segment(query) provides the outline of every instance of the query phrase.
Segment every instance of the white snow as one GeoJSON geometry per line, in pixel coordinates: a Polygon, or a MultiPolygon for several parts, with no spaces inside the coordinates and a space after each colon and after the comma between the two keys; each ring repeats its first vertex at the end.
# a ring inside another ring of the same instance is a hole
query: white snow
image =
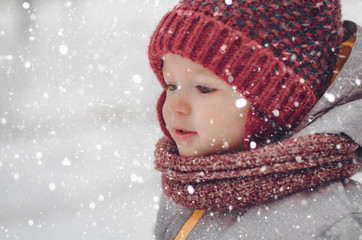
{"type": "Polygon", "coordinates": [[[23,2],[22,7],[25,9],[29,9],[30,5],[28,2],[23,2]]]}
{"type": "MultiPolygon", "coordinates": [[[[62,1],[44,0],[20,1],[2,0],[0,4],[0,206],[0,239],[38,240],[121,239],[151,239],[161,194],[160,175],[154,168],[153,150],[156,142],[162,134],[158,126],[155,105],[161,89],[148,63],[147,48],[150,35],[163,15],[176,4],[177,0],[110,0],[62,1]]],[[[351,0],[342,0],[344,18],[362,23],[362,3],[351,0]]]]}
{"type": "Polygon", "coordinates": [[[240,98],[236,100],[235,103],[236,107],[239,108],[245,108],[243,107],[247,106],[247,100],[244,98],[240,98]]]}
{"type": "Polygon", "coordinates": [[[194,186],[188,185],[187,188],[188,193],[191,195],[193,195],[195,192],[194,188],[192,187],[194,186]]]}
{"type": "Polygon", "coordinates": [[[66,55],[68,52],[68,47],[65,45],[60,45],[58,49],[59,49],[59,51],[62,55],[66,55]]]}
{"type": "Polygon", "coordinates": [[[326,97],[328,101],[332,103],[334,102],[336,97],[335,96],[334,94],[329,93],[325,93],[324,95],[325,99],[326,97]]]}
{"type": "Polygon", "coordinates": [[[140,74],[135,74],[132,78],[133,82],[137,84],[140,84],[142,81],[142,76],[138,75],[140,74]]]}

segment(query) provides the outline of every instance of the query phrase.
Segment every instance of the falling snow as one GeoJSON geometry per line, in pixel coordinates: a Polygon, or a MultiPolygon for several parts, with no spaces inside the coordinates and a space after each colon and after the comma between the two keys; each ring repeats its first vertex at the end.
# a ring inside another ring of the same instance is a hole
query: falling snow
{"type": "Polygon", "coordinates": [[[187,188],[188,193],[191,195],[193,195],[195,192],[194,188],[192,187],[194,186],[188,185],[187,188]]]}
{"type": "MultiPolygon", "coordinates": [[[[150,34],[162,16],[176,4],[177,0],[115,1],[50,1],[17,1],[5,0],[0,2],[0,74],[1,78],[0,111],[0,182],[1,208],[0,239],[151,239],[161,198],[160,177],[153,167],[153,151],[155,143],[162,134],[159,128],[154,107],[161,90],[149,65],[147,57],[147,47],[150,34]]],[[[234,103],[239,109],[248,105],[245,99],[241,98],[234,103]]],[[[195,194],[194,186],[188,185],[186,191],[191,195],[195,194]]],[[[361,87],[361,79],[354,79],[353,84],[361,87]]],[[[225,5],[232,5],[235,1],[225,0],[225,5]]],[[[229,73],[228,82],[236,81],[229,73]]],[[[255,142],[250,142],[251,149],[257,147],[255,142]]],[[[225,52],[228,46],[224,45],[220,50],[225,52]]],[[[209,119],[210,126],[214,124],[214,119],[209,119]]],[[[223,146],[229,147],[226,141],[223,146]]],[[[326,100],[333,100],[331,96],[326,100]]]]}
{"type": "Polygon", "coordinates": [[[89,207],[90,209],[94,209],[96,206],[97,205],[93,202],[91,202],[90,204],[89,202],[89,207]]]}
{"type": "Polygon", "coordinates": [[[27,61],[24,63],[24,67],[26,68],[30,68],[31,66],[31,62],[27,61]]]}
{"type": "Polygon", "coordinates": [[[62,55],[66,55],[68,52],[68,47],[65,45],[60,45],[58,49],[59,49],[59,51],[62,55]]]}
{"type": "Polygon", "coordinates": [[[244,98],[240,98],[236,100],[235,103],[236,107],[239,108],[243,108],[247,106],[247,100],[244,98]]]}
{"type": "Polygon", "coordinates": [[[272,112],[275,117],[278,117],[280,113],[279,112],[277,109],[274,109],[272,112]]]}
{"type": "Polygon", "coordinates": [[[133,82],[137,84],[140,84],[142,82],[142,78],[139,74],[135,74],[132,78],[133,82]]]}
{"type": "Polygon", "coordinates": [[[34,221],[32,220],[28,220],[28,224],[29,226],[33,226],[34,225],[34,221]]]}
{"type": "Polygon", "coordinates": [[[30,4],[27,2],[23,2],[22,7],[25,9],[29,9],[30,8],[30,4]]]}
{"type": "Polygon", "coordinates": [[[71,166],[71,162],[68,158],[64,158],[62,162],[62,166],[71,166]]]}
{"type": "Polygon", "coordinates": [[[225,3],[228,5],[232,5],[232,0],[225,0],[225,3]]]}
{"type": "Polygon", "coordinates": [[[361,86],[361,80],[360,79],[357,79],[355,80],[356,86],[361,86]]]}
{"type": "Polygon", "coordinates": [[[103,200],[104,202],[104,195],[100,194],[98,197],[98,200],[102,202],[103,200]]]}
{"type": "Polygon", "coordinates": [[[330,93],[325,93],[324,96],[329,102],[333,103],[334,102],[336,97],[335,96],[334,94],[330,93]]]}
{"type": "Polygon", "coordinates": [[[54,191],[56,189],[56,185],[54,183],[50,183],[49,185],[49,189],[52,191],[54,191]]]}

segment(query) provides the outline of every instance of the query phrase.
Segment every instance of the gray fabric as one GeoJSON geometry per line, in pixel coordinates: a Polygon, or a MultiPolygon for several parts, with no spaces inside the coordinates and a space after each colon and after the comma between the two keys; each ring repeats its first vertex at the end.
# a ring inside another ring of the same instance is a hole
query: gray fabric
{"type": "Polygon", "coordinates": [[[163,193],[160,202],[160,208],[158,212],[157,221],[157,226],[155,229],[155,236],[159,239],[174,239],[183,225],[192,214],[193,210],[187,208],[176,204],[165,196],[163,193]]]}
{"type": "MultiPolygon", "coordinates": [[[[351,212],[362,213],[362,195],[360,185],[351,182],[348,187],[353,189],[360,195],[352,204],[345,185],[340,182],[336,182],[307,191],[299,192],[281,200],[258,205],[249,209],[247,213],[241,217],[242,221],[238,223],[224,235],[217,239],[239,239],[239,235],[243,239],[310,239],[323,238],[323,234],[335,224],[343,222],[344,218],[351,214],[351,212]],[[353,204],[357,202],[358,208],[353,204]]],[[[361,222],[358,226],[361,227],[361,222]]]]}
{"type": "MultiPolygon", "coordinates": [[[[248,208],[238,209],[226,212],[206,212],[189,235],[187,240],[212,239],[289,239],[362,239],[362,184],[352,181],[335,181],[327,184],[293,194],[284,198],[261,204],[248,208]]],[[[358,27],[357,41],[348,60],[335,81],[294,132],[296,137],[316,133],[346,134],[362,147],[362,33],[362,29],[358,27]]],[[[183,224],[192,213],[190,209],[177,205],[163,195],[155,233],[156,239],[171,239],[176,235],[183,224]]],[[[359,156],[360,161],[362,155],[360,150],[359,156]]]]}
{"type": "Polygon", "coordinates": [[[351,213],[351,214],[347,216],[327,230],[321,237],[323,239],[337,240],[354,239],[361,239],[362,233],[361,223],[362,221],[362,214],[360,213],[351,213]]]}
{"type": "Polygon", "coordinates": [[[338,106],[332,109],[323,115],[319,119],[300,131],[294,136],[306,135],[316,133],[322,133],[345,134],[351,138],[357,143],[362,146],[362,99],[355,101],[338,106]]]}
{"type": "MultiPolygon", "coordinates": [[[[243,239],[286,239],[290,240],[297,239],[360,239],[353,237],[361,235],[359,229],[362,229],[361,219],[362,209],[362,193],[361,185],[355,182],[350,182],[347,184],[338,181],[309,190],[300,192],[279,200],[257,205],[247,209],[238,209],[228,212],[214,212],[206,211],[203,216],[189,235],[187,239],[218,239],[222,240],[243,239]]],[[[183,218],[182,223],[175,227],[175,221],[182,220],[177,217],[172,217],[168,223],[162,222],[158,222],[156,229],[156,235],[157,239],[173,239],[187,218],[183,218]]],[[[175,204],[163,194],[161,208],[159,218],[166,215],[168,218],[178,212],[183,212],[183,216],[191,216],[192,210],[186,208],[175,204]]]]}

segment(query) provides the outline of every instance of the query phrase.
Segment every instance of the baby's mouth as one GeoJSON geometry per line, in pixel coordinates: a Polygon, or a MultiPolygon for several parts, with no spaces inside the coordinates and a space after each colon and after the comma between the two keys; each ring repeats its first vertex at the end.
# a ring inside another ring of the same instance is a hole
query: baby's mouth
{"type": "Polygon", "coordinates": [[[186,134],[195,133],[197,132],[193,132],[185,130],[179,129],[177,129],[175,130],[176,134],[186,134]]]}
{"type": "Polygon", "coordinates": [[[174,129],[174,140],[178,141],[179,142],[184,142],[189,140],[196,135],[197,135],[197,132],[185,130],[183,129],[174,129]]]}

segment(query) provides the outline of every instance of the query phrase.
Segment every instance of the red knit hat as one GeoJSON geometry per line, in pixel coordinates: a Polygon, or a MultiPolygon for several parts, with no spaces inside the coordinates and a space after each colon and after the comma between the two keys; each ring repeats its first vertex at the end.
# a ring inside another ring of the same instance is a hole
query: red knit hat
{"type": "MultiPolygon", "coordinates": [[[[164,16],[151,38],[149,49],[149,58],[151,66],[163,86],[165,84],[162,73],[162,56],[169,52],[189,59],[208,69],[231,85],[236,87],[252,105],[246,120],[246,141],[271,138],[279,132],[288,132],[296,126],[321,96],[327,88],[335,62],[335,49],[340,45],[342,36],[340,0],[237,0],[229,1],[207,0],[183,0],[171,11],[164,16]]],[[[163,132],[170,137],[165,125],[162,114],[162,108],[165,98],[164,91],[159,100],[157,107],[159,119],[163,132]]]]}

